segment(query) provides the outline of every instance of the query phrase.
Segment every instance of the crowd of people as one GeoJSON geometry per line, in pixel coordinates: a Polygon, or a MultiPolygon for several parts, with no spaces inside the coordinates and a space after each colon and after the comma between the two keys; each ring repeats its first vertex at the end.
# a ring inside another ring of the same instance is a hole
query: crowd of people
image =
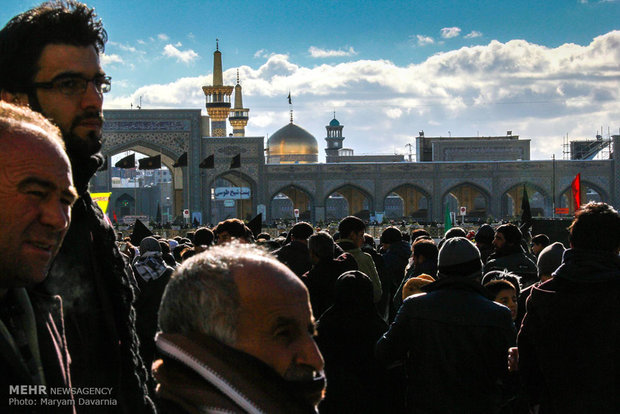
{"type": "Polygon", "coordinates": [[[309,223],[299,222],[276,238],[254,232],[236,218],[171,239],[134,229],[133,236],[121,241],[88,193],[88,182],[101,164],[102,99],[112,83],[99,64],[108,37],[93,9],[73,1],[45,3],[14,17],[0,32],[0,325],[0,383],[2,412],[59,413],[472,413],[620,413],[620,323],[620,214],[607,203],[588,203],[575,213],[567,246],[542,234],[531,237],[515,224],[483,225],[473,234],[455,226],[438,242],[422,229],[404,233],[396,227],[385,227],[378,242],[366,233],[366,223],[353,215],[340,220],[337,232],[318,231],[309,223]]]}

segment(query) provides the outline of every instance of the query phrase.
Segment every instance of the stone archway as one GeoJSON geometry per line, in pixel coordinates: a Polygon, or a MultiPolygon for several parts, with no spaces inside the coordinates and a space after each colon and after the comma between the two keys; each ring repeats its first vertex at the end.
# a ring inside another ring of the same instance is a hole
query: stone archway
{"type": "MultiPolygon", "coordinates": [[[[596,202],[606,202],[608,198],[607,194],[599,187],[585,180],[581,180],[581,195],[580,204],[584,205],[591,201],[596,202]]],[[[563,208],[569,208],[569,214],[572,215],[575,213],[575,205],[572,193],[572,189],[570,186],[560,193],[558,203],[559,203],[558,207],[563,208]]]]}
{"type": "Polygon", "coordinates": [[[270,198],[270,217],[273,219],[295,219],[294,214],[294,209],[299,209],[299,220],[304,221],[311,221],[313,200],[311,195],[306,191],[294,185],[290,185],[281,189],[270,198]]]}
{"type": "Polygon", "coordinates": [[[411,184],[403,184],[391,190],[384,199],[384,209],[386,217],[395,219],[408,218],[416,220],[430,220],[431,215],[430,200],[430,195],[419,188],[411,184]]]}
{"type": "Polygon", "coordinates": [[[370,195],[360,188],[353,185],[347,184],[336,189],[330,192],[326,198],[324,203],[326,212],[325,215],[327,220],[339,220],[344,217],[350,215],[354,215],[359,217],[364,220],[369,220],[372,207],[372,199],[370,195]]]}
{"type": "MultiPolygon", "coordinates": [[[[172,217],[181,215],[183,209],[195,203],[196,197],[192,195],[192,204],[188,190],[190,177],[198,177],[198,164],[192,162],[193,158],[199,158],[200,150],[201,124],[201,110],[189,109],[180,110],[104,110],[105,123],[103,127],[102,154],[108,157],[126,151],[135,151],[148,156],[161,155],[162,164],[168,168],[172,177],[173,196],[170,197],[170,204],[167,210],[172,217]],[[174,164],[183,153],[188,153],[189,167],[173,168],[174,164]]],[[[95,185],[94,191],[106,191],[110,187],[111,179],[108,168],[108,173],[98,173],[98,177],[90,183],[95,185]]],[[[195,206],[192,210],[200,210],[195,206]]]]}
{"type": "Polygon", "coordinates": [[[466,182],[452,187],[442,196],[442,205],[445,209],[446,203],[451,211],[458,214],[460,207],[466,207],[466,212],[465,219],[485,219],[488,214],[490,203],[490,196],[485,190],[474,184],[466,182]]]}
{"type": "Polygon", "coordinates": [[[522,213],[523,189],[525,185],[528,196],[531,212],[533,217],[541,217],[548,216],[548,208],[550,205],[549,195],[541,188],[530,183],[522,182],[505,191],[501,198],[502,207],[501,212],[503,217],[520,217],[522,213]]]}
{"type": "Polygon", "coordinates": [[[256,204],[256,197],[257,187],[256,182],[246,175],[238,171],[229,170],[214,178],[210,183],[208,187],[208,202],[209,208],[208,213],[209,217],[203,219],[203,223],[209,223],[216,224],[221,221],[231,218],[237,218],[248,221],[254,216],[253,212],[256,204]]]}

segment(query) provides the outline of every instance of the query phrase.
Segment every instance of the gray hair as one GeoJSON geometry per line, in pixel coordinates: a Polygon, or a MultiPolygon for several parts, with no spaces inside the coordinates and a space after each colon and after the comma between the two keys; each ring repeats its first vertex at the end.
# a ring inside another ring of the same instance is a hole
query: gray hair
{"type": "Polygon", "coordinates": [[[234,268],[242,268],[247,261],[260,262],[276,260],[266,252],[252,245],[235,243],[213,247],[189,259],[176,269],[165,289],[159,311],[159,325],[162,332],[183,334],[200,333],[213,337],[225,344],[232,346],[236,343],[236,335],[240,304],[239,291],[231,273],[234,268]]]}
{"type": "Polygon", "coordinates": [[[42,115],[25,106],[14,105],[8,102],[0,101],[0,138],[7,136],[16,131],[34,134],[59,146],[64,150],[65,146],[60,130],[42,115]]]}

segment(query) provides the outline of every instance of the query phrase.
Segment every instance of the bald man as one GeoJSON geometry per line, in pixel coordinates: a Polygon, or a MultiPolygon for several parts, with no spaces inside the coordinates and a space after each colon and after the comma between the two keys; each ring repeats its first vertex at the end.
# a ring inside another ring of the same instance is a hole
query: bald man
{"type": "Polygon", "coordinates": [[[157,391],[158,405],[161,411],[187,412],[207,408],[219,412],[276,413],[314,413],[324,390],[323,359],[314,341],[314,321],[306,288],[294,273],[271,256],[252,246],[233,243],[222,247],[215,247],[192,258],[177,269],[165,291],[159,313],[160,333],[156,339],[157,348],[163,358],[154,364],[154,375],[158,383],[157,391]]]}

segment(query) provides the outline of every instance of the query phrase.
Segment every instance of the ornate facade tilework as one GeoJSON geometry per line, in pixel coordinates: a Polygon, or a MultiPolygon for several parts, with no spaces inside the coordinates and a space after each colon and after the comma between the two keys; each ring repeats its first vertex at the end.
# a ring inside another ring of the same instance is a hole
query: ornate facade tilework
{"type": "Polygon", "coordinates": [[[104,130],[109,131],[115,131],[119,132],[124,131],[191,131],[191,122],[187,118],[182,120],[106,120],[104,123],[104,130]]]}

